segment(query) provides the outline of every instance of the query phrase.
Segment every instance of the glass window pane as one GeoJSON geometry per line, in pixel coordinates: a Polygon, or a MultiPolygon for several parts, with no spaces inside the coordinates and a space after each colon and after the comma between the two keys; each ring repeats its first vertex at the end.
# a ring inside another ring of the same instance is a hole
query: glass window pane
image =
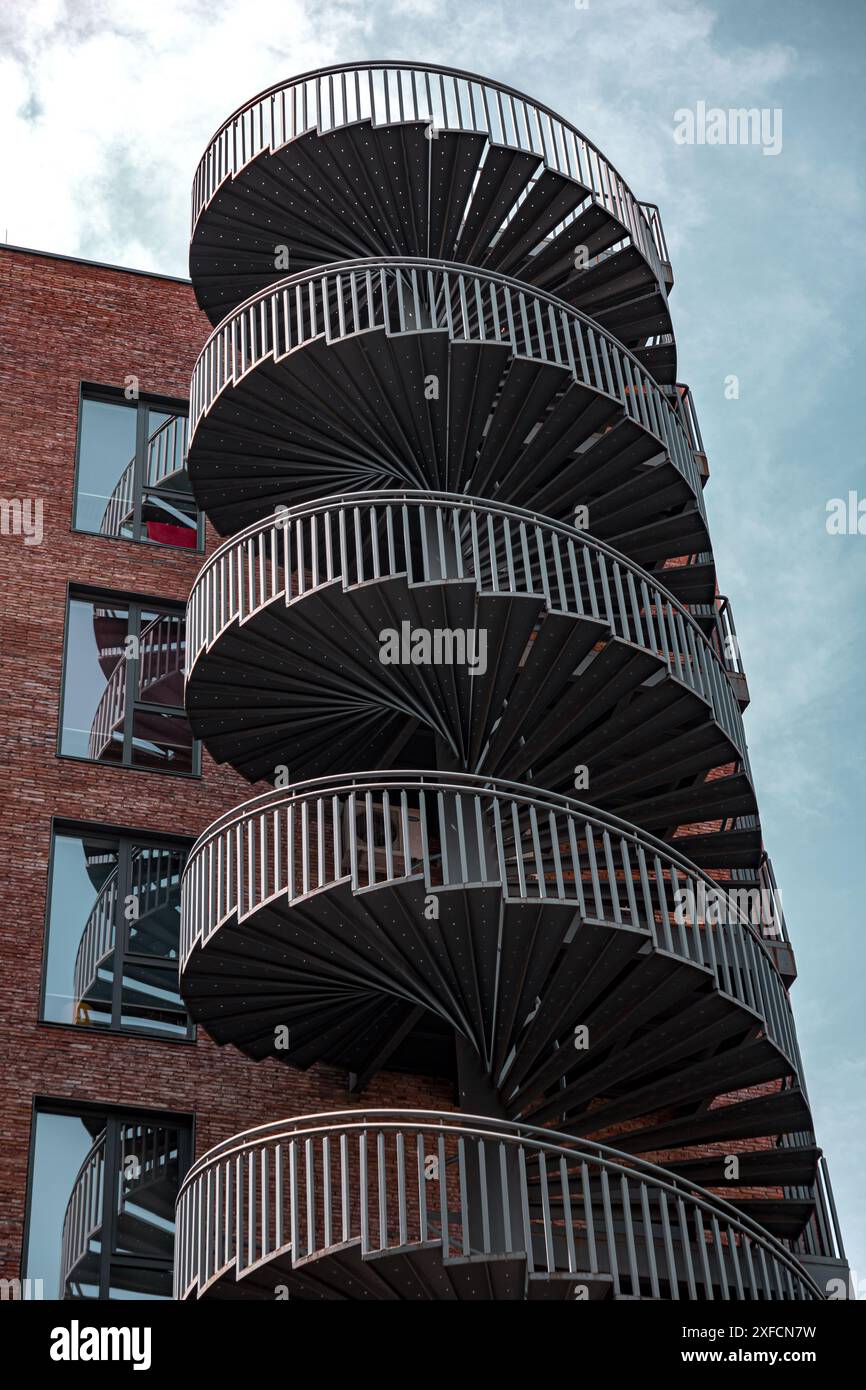
{"type": "Polygon", "coordinates": [[[126,1028],[149,1031],[155,1034],[185,1037],[188,1032],[188,1016],[179,992],[177,970],[146,961],[134,960],[126,962],[123,975],[120,1026],[126,1028]]]}
{"type": "Polygon", "coordinates": [[[129,890],[132,901],[127,912],[128,950],[133,954],[151,956],[164,961],[177,961],[180,918],[180,882],[187,851],[174,847],[137,845],[131,849],[130,874],[131,880],[129,890]]]}
{"type": "Polygon", "coordinates": [[[116,1211],[114,1253],[139,1255],[171,1261],[173,1252],[175,1205],[179,1184],[179,1158],[178,1133],[176,1129],[144,1123],[123,1122],[120,1127],[120,1154],[115,1186],[116,1211]]]}
{"type": "Polygon", "coordinates": [[[146,490],[143,496],[142,507],[142,523],[143,539],[163,545],[195,549],[198,544],[198,511],[192,498],[176,493],[163,493],[156,490],[146,490]]]}
{"type": "Polygon", "coordinates": [[[162,705],[183,707],[184,668],[186,655],[185,636],[185,617],[181,614],[142,612],[141,617],[138,674],[138,700],[162,705]]]}
{"type": "Polygon", "coordinates": [[[105,1143],[105,1116],[80,1117],[39,1112],[36,1117],[26,1274],[30,1280],[42,1280],[44,1298],[79,1298],[98,1296],[98,1259],[101,1246],[105,1143]]]}
{"type": "Polygon", "coordinates": [[[25,1267],[25,1298],[98,1299],[101,1285],[107,1285],[110,1298],[170,1298],[174,1232],[174,1207],[181,1177],[180,1159],[188,1144],[189,1127],[124,1116],[115,1118],[100,1114],[65,1115],[39,1110],[34,1127],[29,1236],[25,1267]]]}
{"type": "Polygon", "coordinates": [[[74,599],[70,602],[64,680],[61,753],[107,761],[120,761],[122,754],[126,664],[124,659],[129,610],[111,600],[74,599]]]}
{"type": "Polygon", "coordinates": [[[155,610],[141,612],[138,638],[134,641],[127,607],[108,597],[96,600],[75,598],[70,602],[60,751],[64,754],[117,763],[124,762],[124,733],[126,728],[128,655],[134,661],[133,678],[136,701],[146,708],[136,710],[131,719],[133,734],[131,748],[127,748],[127,764],[140,768],[193,772],[193,739],[183,711],[183,691],[186,648],[184,615],[155,610]],[[150,712],[149,704],[177,709],[177,714],[150,712]]]}
{"type": "Polygon", "coordinates": [[[142,515],[142,539],[166,545],[196,548],[198,541],[198,514],[189,484],[186,468],[188,421],[185,416],[172,414],[150,408],[148,412],[148,437],[143,482],[142,515]]]}
{"type": "Polygon", "coordinates": [[[82,401],[78,468],[74,523],[77,528],[114,537],[194,549],[198,544],[198,516],[186,469],[188,416],[136,402],[98,400],[85,397],[82,401]],[[145,444],[136,453],[139,409],[144,411],[145,444]],[[141,515],[137,523],[135,513],[136,490],[141,492],[141,515]]]}
{"type": "Polygon", "coordinates": [[[113,1300],[169,1300],[173,1297],[171,1269],[149,1268],[140,1269],[116,1265],[111,1268],[110,1286],[108,1297],[113,1300]]]}
{"type": "Polygon", "coordinates": [[[90,1026],[109,1026],[111,1019],[111,996],[114,972],[116,906],[118,887],[118,843],[62,833],[56,836],[53,849],[46,965],[46,984],[43,1016],[46,1020],[90,1026]]]}
{"type": "Polygon", "coordinates": [[[148,411],[147,424],[148,439],[146,468],[144,482],[145,486],[162,486],[169,482],[176,488],[186,483],[186,458],[188,438],[188,421],[185,415],[172,413],[150,407],[148,411]]]}
{"type": "Polygon", "coordinates": [[[160,485],[173,475],[177,477],[185,471],[188,440],[188,420],[185,414],[172,412],[150,406],[147,413],[147,430],[148,436],[146,485],[160,485]]]}
{"type": "Polygon", "coordinates": [[[132,763],[134,767],[162,771],[189,773],[193,772],[193,741],[191,731],[184,714],[156,713],[140,708],[134,713],[133,727],[132,763]]]}
{"type": "Polygon", "coordinates": [[[137,409],[134,403],[108,402],[84,398],[82,402],[75,516],[75,528],[108,535],[119,535],[131,516],[137,421],[137,409]]]}

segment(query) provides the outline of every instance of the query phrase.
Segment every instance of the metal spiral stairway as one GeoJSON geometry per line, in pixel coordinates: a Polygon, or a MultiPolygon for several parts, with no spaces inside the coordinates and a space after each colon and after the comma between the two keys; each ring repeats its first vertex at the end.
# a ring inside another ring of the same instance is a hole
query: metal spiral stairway
{"type": "Polygon", "coordinates": [[[358,1110],[268,1125],[219,1146],[192,1167],[178,1202],[180,1256],[175,1267],[178,1296],[379,1300],[537,1300],[667,1299],[810,1300],[822,1297],[814,1282],[794,1257],[745,1214],[690,1182],[617,1151],[560,1133],[468,1115],[358,1110]]]}
{"type": "Polygon", "coordinates": [[[507,278],[441,262],[396,259],[347,262],[280,281],[229,315],[208,340],[193,377],[188,468],[197,498],[220,531],[231,531],[272,511],[278,501],[317,499],[331,491],[394,487],[430,487],[524,505],[572,523],[577,505],[588,509],[592,532],[651,569],[675,557],[695,557],[685,574],[670,575],[688,595],[713,596],[713,573],[702,496],[702,467],[686,414],[622,344],[587,317],[554,297],[507,278]]]}
{"type": "Polygon", "coordinates": [[[217,132],[199,166],[193,186],[194,233],[189,264],[199,303],[215,323],[250,294],[276,278],[274,245],[285,244],[297,269],[365,256],[408,255],[459,261],[516,276],[584,308],[628,346],[636,345],[663,374],[675,364],[672,336],[666,293],[673,281],[657,207],[638,202],[613,166],[580,132],[542,105],[509,88],[453,69],[391,63],[347,65],[305,75],[268,91],[238,110],[217,132]]]}
{"type": "MultiPolygon", "coordinates": [[[[215,553],[195,584],[188,611],[190,653],[186,695],[192,725],[217,759],[227,759],[253,780],[269,776],[281,761],[301,777],[370,764],[386,767],[446,765],[530,781],[557,791],[573,787],[576,764],[590,767],[594,802],[659,831],[683,822],[751,815],[756,811],[740,711],[722,659],[687,610],[645,572],[593,538],[533,514],[448,494],[363,493],[286,511],[242,533],[215,553]],[[473,663],[382,665],[380,631],[465,632],[473,663]],[[724,776],[708,777],[722,765],[730,769],[724,776]]],[[[736,863],[757,862],[758,843],[731,851],[736,863]]]]}
{"type": "Polygon", "coordinates": [[[175,1282],[178,1297],[810,1299],[824,1296],[791,1245],[813,1227],[819,1163],[803,1081],[775,917],[743,911],[732,888],[767,873],[741,715],[749,699],[727,600],[718,597],[702,494],[707,468],[690,393],[677,385],[667,295],[672,283],[657,210],[639,203],[596,149],[557,116],[511,90],[455,71],[400,64],[335,68],[273,89],[237,112],[214,137],[194,181],[191,272],[199,302],[217,324],[193,371],[188,469],[197,502],[228,540],[206,563],[188,601],[186,703],[193,729],[216,759],[277,786],[214,823],[194,847],[182,881],[181,989],[191,1014],[217,1041],[303,1069],[321,1061],[346,1069],[356,1094],[383,1068],[455,1080],[461,1113],[362,1111],[290,1120],[232,1139],[198,1160],[180,1191],[175,1282]]]}

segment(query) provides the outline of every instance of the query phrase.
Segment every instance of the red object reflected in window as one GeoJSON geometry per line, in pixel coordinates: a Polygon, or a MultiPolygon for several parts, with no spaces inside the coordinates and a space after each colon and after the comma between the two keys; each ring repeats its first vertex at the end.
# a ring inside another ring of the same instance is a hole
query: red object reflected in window
{"type": "Polygon", "coordinates": [[[197,535],[196,530],[191,528],[164,522],[146,522],[146,532],[148,539],[164,545],[179,546],[195,548],[197,544],[197,535]]]}

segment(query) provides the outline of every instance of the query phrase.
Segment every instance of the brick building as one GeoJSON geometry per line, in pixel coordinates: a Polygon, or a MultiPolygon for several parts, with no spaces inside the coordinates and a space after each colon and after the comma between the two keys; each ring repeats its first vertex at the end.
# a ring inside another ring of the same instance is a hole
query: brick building
{"type": "MultiPolygon", "coordinates": [[[[2,660],[6,912],[3,924],[2,1277],[42,1282],[44,1297],[171,1297],[173,1260],[178,1295],[384,1296],[581,1297],[817,1297],[844,1261],[823,1161],[814,1141],[788,1000],[794,956],[775,908],[708,928],[704,895],[716,885],[772,894],[739,716],[748,698],[728,603],[719,597],[701,493],[708,471],[690,393],[677,383],[662,222],[573,130],[539,107],[538,137],[491,125],[487,158],[448,105],[374,121],[369,142],[352,141],[368,71],[354,69],[359,110],[338,118],[340,70],[281,88],[226,122],[196,175],[191,282],[11,248],[0,249],[5,326],[0,369],[4,510],[2,660]],[[484,633],[478,684],[409,655],[391,671],[367,640],[390,617],[396,630],[484,633]],[[324,139],[305,114],[314,92],[333,129],[324,139]],[[495,235],[489,201],[497,193],[515,203],[495,235]],[[291,247],[290,278],[271,253],[283,234],[291,247]],[[378,144],[391,125],[401,138],[395,164],[378,144]],[[486,616],[483,630],[459,587],[468,580],[486,616]],[[310,191],[310,170],[330,178],[331,202],[310,191]],[[181,921],[181,878],[193,840],[212,827],[188,866],[181,921]],[[677,888],[693,893],[684,915],[673,917],[677,888]],[[175,1261],[174,1201],[184,1184],[175,1261]],[[590,511],[576,544],[575,504],[590,511]],[[403,219],[402,179],[417,217],[403,219]]],[[[526,100],[489,84],[501,111],[526,100]]]]}
{"type": "MultiPolygon", "coordinates": [[[[202,1151],[240,1129],[281,1115],[342,1109],[350,1104],[347,1072],[325,1067],[291,1074],[274,1060],[258,1066],[231,1049],[217,1048],[199,1028],[196,1038],[148,1036],[140,1021],[54,1019],[41,1003],[53,840],[65,830],[187,847],[211,820],[250,795],[244,779],[202,754],[201,776],[129,767],[59,753],[64,641],[70,592],[184,604],[204,556],[198,550],[130,540],[74,527],[77,442],[86,383],[122,395],[129,376],[138,377],[142,402],[186,404],[191,370],[208,328],[188,282],[7,248],[0,251],[7,343],[2,356],[2,448],[5,496],[44,500],[42,541],[26,545],[23,535],[5,534],[0,550],[5,598],[2,612],[4,836],[7,840],[5,902],[15,906],[3,926],[3,1056],[8,1058],[2,1090],[2,1275],[14,1279],[22,1269],[35,1106],[110,1113],[121,1107],[135,1114],[170,1112],[182,1123],[194,1122],[196,1151],[202,1151]]],[[[372,1103],[401,1107],[450,1105],[454,1087],[425,1083],[412,1076],[379,1075],[367,1092],[372,1103]]],[[[54,1297],[49,1272],[25,1265],[31,1279],[43,1278],[45,1297],[54,1297]]],[[[66,880],[55,876],[56,917],[59,921],[66,880]]],[[[80,936],[88,917],[73,924],[80,936]]]]}

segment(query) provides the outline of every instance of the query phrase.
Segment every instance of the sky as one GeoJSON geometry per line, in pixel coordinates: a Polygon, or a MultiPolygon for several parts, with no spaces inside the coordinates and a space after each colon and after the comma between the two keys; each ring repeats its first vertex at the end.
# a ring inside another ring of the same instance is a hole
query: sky
{"type": "Polygon", "coordinates": [[[270,84],[329,62],[392,58],[451,64],[514,85],[560,112],[603,150],[639,198],[660,205],[676,280],[671,300],[679,351],[679,378],[693,390],[711,470],[706,496],[720,585],[732,602],[752,698],[745,718],[767,849],[773,860],[799,968],[793,999],[818,1139],[828,1157],[848,1255],[866,1297],[866,1069],[861,869],[865,860],[866,534],[828,534],[827,504],[852,492],[866,504],[862,371],[866,296],[863,258],[866,18],[864,0],[425,0],[79,0],[5,0],[0,11],[0,236],[9,243],[185,276],[191,178],[210,135],[234,108],[270,84]],[[773,112],[782,147],[768,155],[759,145],[681,143],[682,111],[755,107],[773,112]]]}

